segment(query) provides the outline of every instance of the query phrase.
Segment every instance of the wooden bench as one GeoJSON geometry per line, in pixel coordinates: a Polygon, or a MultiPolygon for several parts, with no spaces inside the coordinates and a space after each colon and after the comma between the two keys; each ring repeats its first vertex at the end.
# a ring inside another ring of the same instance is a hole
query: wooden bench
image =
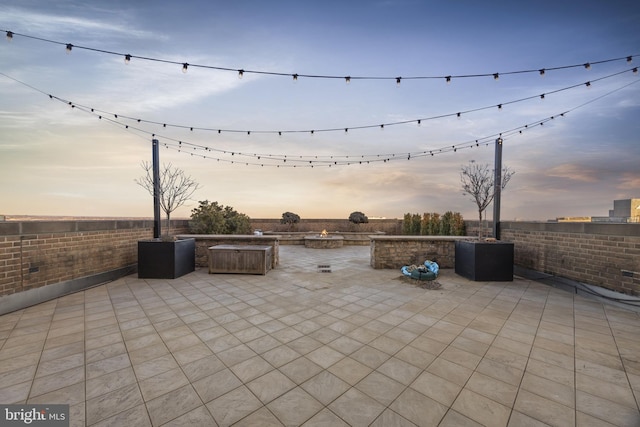
{"type": "Polygon", "coordinates": [[[209,273],[244,274],[258,274],[265,275],[272,267],[272,262],[273,250],[272,246],[252,245],[228,245],[225,244],[213,246],[208,248],[209,273]]]}

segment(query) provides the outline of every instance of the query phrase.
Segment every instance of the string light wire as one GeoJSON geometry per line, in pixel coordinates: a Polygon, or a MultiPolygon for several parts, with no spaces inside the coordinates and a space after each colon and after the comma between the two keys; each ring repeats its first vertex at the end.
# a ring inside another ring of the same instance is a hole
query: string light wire
{"type": "Polygon", "coordinates": [[[214,132],[218,134],[227,133],[235,134],[240,133],[249,135],[254,134],[277,134],[281,136],[285,134],[299,134],[304,133],[312,135],[316,133],[341,132],[346,133],[350,130],[360,130],[377,128],[382,129],[386,127],[410,124],[414,123],[419,125],[423,122],[452,117],[460,118],[464,114],[468,114],[496,108],[500,110],[505,106],[514,104],[534,99],[544,99],[548,96],[584,86],[588,88],[594,83],[621,75],[630,71],[635,74],[636,68],[631,68],[594,79],[536,95],[529,96],[492,105],[484,106],[467,110],[415,119],[398,121],[379,124],[372,124],[357,126],[344,126],[320,129],[288,130],[267,130],[245,129],[228,129],[169,123],[137,118],[73,102],[45,92],[22,81],[0,72],[1,75],[31,89],[72,106],[72,108],[81,107],[106,116],[111,116],[137,123],[142,123],[170,128],[214,132]]]}
{"type": "Polygon", "coordinates": [[[240,78],[246,74],[292,77],[295,82],[300,78],[329,79],[339,79],[344,80],[348,83],[354,80],[392,80],[398,84],[403,80],[430,80],[441,79],[449,83],[455,78],[474,78],[491,77],[498,81],[499,76],[535,73],[542,75],[550,71],[554,71],[575,68],[589,69],[594,65],[620,61],[631,62],[633,58],[639,56],[639,54],[628,55],[621,57],[607,59],[553,67],[548,67],[501,72],[469,74],[461,74],[455,75],[451,74],[434,76],[372,76],[336,75],[293,73],[288,73],[273,71],[245,69],[191,63],[137,55],[112,51],[104,49],[57,41],[41,37],[18,33],[0,28],[0,32],[6,32],[8,40],[17,37],[21,37],[48,43],[65,46],[69,52],[70,46],[77,50],[83,50],[122,57],[129,61],[134,59],[182,66],[182,71],[186,71],[185,64],[189,67],[231,72],[237,73],[240,78]]]}
{"type": "MultiPolygon", "coordinates": [[[[504,139],[513,135],[521,134],[525,131],[533,129],[559,117],[564,117],[569,113],[581,108],[639,82],[637,80],[599,96],[561,113],[533,122],[494,134],[461,143],[433,149],[404,153],[393,153],[362,155],[304,155],[270,154],[248,153],[218,149],[156,134],[135,126],[125,125],[119,121],[118,115],[105,115],[95,109],[76,104],[48,94],[49,98],[63,103],[127,131],[136,133],[140,137],[148,141],[149,135],[153,138],[162,138],[164,147],[187,153],[194,156],[231,164],[243,164],[248,166],[299,167],[310,167],[323,166],[327,167],[351,165],[358,164],[385,163],[396,160],[407,159],[407,160],[453,152],[463,149],[490,145],[497,136],[504,139]],[[221,155],[230,155],[235,158],[245,157],[251,160],[231,160],[198,152],[217,153],[221,155]],[[263,162],[267,160],[278,164],[263,162]]],[[[0,72],[1,75],[40,93],[47,94],[42,90],[0,72]]]]}

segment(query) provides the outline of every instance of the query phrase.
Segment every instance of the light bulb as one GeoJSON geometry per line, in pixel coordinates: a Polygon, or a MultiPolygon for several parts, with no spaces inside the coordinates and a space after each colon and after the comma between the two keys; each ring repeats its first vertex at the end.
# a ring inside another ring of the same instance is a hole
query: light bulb
{"type": "Polygon", "coordinates": [[[626,59],[627,63],[631,63],[632,61],[632,56],[628,56],[626,59]]]}
{"type": "Polygon", "coordinates": [[[397,77],[396,80],[397,87],[400,87],[401,83],[401,79],[402,79],[401,77],[397,77]]]}
{"type": "Polygon", "coordinates": [[[187,63],[183,63],[182,71],[183,73],[187,73],[188,68],[189,64],[187,63]]]}
{"type": "Polygon", "coordinates": [[[634,67],[636,68],[633,68],[632,72],[635,74],[638,74],[638,67],[634,67]]]}
{"type": "Polygon", "coordinates": [[[545,98],[545,94],[541,94],[540,97],[543,101],[545,98]]]}
{"type": "Polygon", "coordinates": [[[499,110],[502,110],[502,104],[498,104],[498,106],[497,106],[499,110]]]}
{"type": "Polygon", "coordinates": [[[238,78],[241,79],[242,79],[244,74],[244,70],[243,69],[239,69],[241,70],[238,70],[238,78]]]}
{"type": "Polygon", "coordinates": [[[585,84],[588,89],[591,85],[591,84],[589,81],[585,83],[585,84]]]}
{"type": "Polygon", "coordinates": [[[67,44],[66,47],[66,53],[71,53],[73,46],[72,44],[67,44]]]}
{"type": "Polygon", "coordinates": [[[499,78],[499,73],[494,73],[493,76],[494,80],[496,80],[496,82],[499,78]]]}
{"type": "Polygon", "coordinates": [[[348,85],[350,83],[351,79],[351,77],[349,76],[347,76],[345,77],[345,81],[348,85]]]}
{"type": "Polygon", "coordinates": [[[540,69],[539,72],[540,76],[544,77],[545,75],[545,71],[546,73],[545,69],[540,69]]]}
{"type": "Polygon", "coordinates": [[[13,32],[9,31],[7,31],[6,34],[7,41],[12,41],[13,37],[13,32]]]}
{"type": "Polygon", "coordinates": [[[445,79],[446,79],[446,83],[449,84],[451,83],[451,76],[446,76],[445,79]]]}
{"type": "Polygon", "coordinates": [[[293,81],[294,83],[297,82],[298,78],[298,74],[293,74],[292,77],[293,77],[293,81]]]}
{"type": "Polygon", "coordinates": [[[585,69],[588,70],[591,68],[591,64],[589,63],[585,63],[584,66],[585,69]]]}
{"type": "Polygon", "coordinates": [[[129,64],[131,59],[131,55],[130,54],[126,54],[124,58],[124,60],[125,64],[129,64]]]}

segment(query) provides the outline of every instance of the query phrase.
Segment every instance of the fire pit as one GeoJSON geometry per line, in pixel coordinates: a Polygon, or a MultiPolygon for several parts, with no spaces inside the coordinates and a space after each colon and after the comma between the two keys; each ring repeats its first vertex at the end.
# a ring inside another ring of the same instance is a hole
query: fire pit
{"type": "Polygon", "coordinates": [[[305,236],[304,239],[305,247],[315,249],[330,249],[343,247],[344,237],[340,236],[335,236],[329,235],[327,231],[324,230],[318,235],[305,236]]]}

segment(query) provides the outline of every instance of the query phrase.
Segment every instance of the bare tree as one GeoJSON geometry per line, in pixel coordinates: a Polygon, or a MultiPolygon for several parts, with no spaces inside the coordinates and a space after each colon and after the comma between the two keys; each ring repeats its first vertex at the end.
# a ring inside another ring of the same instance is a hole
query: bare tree
{"type": "MultiPolygon", "coordinates": [[[[200,186],[197,182],[187,175],[181,169],[174,167],[170,164],[164,164],[160,172],[159,193],[159,200],[161,208],[165,212],[167,220],[167,234],[169,234],[171,213],[184,204],[200,186]]],[[[145,175],[135,180],[137,184],[144,188],[153,196],[154,192],[153,171],[153,165],[149,162],[145,161],[140,164],[145,171],[145,175]]]]}
{"type": "MultiPolygon", "coordinates": [[[[493,200],[495,195],[494,180],[494,171],[489,164],[480,165],[472,161],[467,165],[462,165],[460,174],[463,192],[464,195],[469,195],[476,204],[478,209],[479,217],[479,227],[478,236],[482,237],[482,223],[483,213],[493,200]]],[[[508,167],[502,168],[501,189],[504,189],[515,172],[508,167]]]]}

